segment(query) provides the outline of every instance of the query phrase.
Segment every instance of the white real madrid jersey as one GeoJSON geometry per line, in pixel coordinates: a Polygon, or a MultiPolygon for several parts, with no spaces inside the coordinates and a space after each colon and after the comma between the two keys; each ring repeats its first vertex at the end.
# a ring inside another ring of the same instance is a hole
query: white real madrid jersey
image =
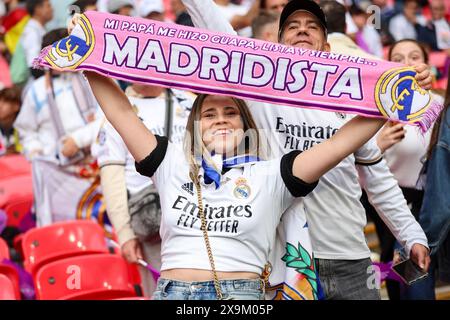
{"type": "MultiPolygon", "coordinates": [[[[299,201],[304,201],[304,209],[306,213],[313,248],[315,257],[327,259],[362,259],[370,256],[370,252],[366,242],[363,230],[366,223],[366,216],[365,211],[360,202],[361,190],[355,165],[356,160],[362,163],[379,160],[380,152],[373,139],[354,153],[346,158],[326,174],[320,178],[318,186],[305,198],[297,199],[294,205],[287,210],[303,211],[299,201]]],[[[306,150],[334,135],[338,129],[346,123],[352,116],[345,114],[267,104],[249,101],[250,108],[258,127],[264,129],[264,134],[267,138],[271,156],[275,157],[293,150],[306,150]]]]}
{"type": "MultiPolygon", "coordinates": [[[[234,271],[261,273],[268,259],[269,249],[273,246],[276,229],[282,214],[292,202],[294,198],[288,190],[280,173],[280,157],[273,160],[245,164],[241,167],[231,169],[222,175],[221,186],[216,190],[214,183],[208,185],[201,183],[204,211],[207,221],[206,227],[209,237],[217,271],[229,272],[234,271]]],[[[178,268],[211,269],[201,229],[201,219],[199,215],[197,190],[189,175],[189,163],[180,147],[169,143],[164,159],[152,177],[160,195],[162,215],[160,234],[162,241],[161,255],[162,263],[161,270],[178,268]]],[[[200,168],[200,175],[204,171],[200,168]]]]}
{"type": "MultiPolygon", "coordinates": [[[[132,194],[141,190],[145,187],[151,184],[151,180],[143,176],[136,172],[134,159],[120,136],[110,123],[106,121],[100,130],[97,139],[93,148],[93,154],[98,158],[97,160],[100,167],[110,164],[114,164],[125,165],[125,172],[127,188],[132,194]]],[[[161,135],[165,135],[166,107],[166,100],[163,95],[156,98],[141,98],[129,97],[129,100],[136,110],[138,115],[144,123],[145,126],[155,134],[161,135]]],[[[182,144],[184,137],[187,120],[193,100],[194,95],[178,91],[173,97],[172,127],[171,136],[172,142],[176,144],[182,144]]]]}

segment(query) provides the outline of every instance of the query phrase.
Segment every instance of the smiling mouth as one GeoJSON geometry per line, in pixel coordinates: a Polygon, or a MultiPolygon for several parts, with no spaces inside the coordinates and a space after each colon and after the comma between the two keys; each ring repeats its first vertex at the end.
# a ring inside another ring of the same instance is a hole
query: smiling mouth
{"type": "Polygon", "coordinates": [[[217,130],[213,132],[213,136],[222,136],[230,134],[232,134],[233,130],[229,129],[220,129],[218,130],[217,130]]]}

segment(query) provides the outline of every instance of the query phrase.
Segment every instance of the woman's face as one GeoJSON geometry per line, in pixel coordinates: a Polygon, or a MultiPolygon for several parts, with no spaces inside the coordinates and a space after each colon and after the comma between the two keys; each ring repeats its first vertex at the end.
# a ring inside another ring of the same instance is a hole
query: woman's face
{"type": "Polygon", "coordinates": [[[397,44],[393,49],[391,55],[391,61],[408,65],[409,66],[415,66],[420,63],[425,63],[425,58],[421,49],[416,43],[407,41],[403,42],[397,44]]]}
{"type": "Polygon", "coordinates": [[[223,154],[233,152],[243,139],[244,131],[244,126],[239,109],[230,97],[214,96],[208,96],[204,101],[201,108],[200,117],[201,129],[203,142],[208,150],[208,151],[223,154]]]}

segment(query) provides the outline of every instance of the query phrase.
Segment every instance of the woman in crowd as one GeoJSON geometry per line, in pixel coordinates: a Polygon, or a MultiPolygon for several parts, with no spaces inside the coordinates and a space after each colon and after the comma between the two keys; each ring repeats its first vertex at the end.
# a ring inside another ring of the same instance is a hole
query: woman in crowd
{"type": "MultiPolygon", "coordinates": [[[[431,136],[432,129],[423,135],[418,130],[400,123],[388,122],[379,133],[377,137],[377,142],[386,160],[388,165],[398,182],[414,217],[418,220],[424,194],[424,186],[421,177],[431,136]]],[[[391,46],[388,55],[388,60],[410,66],[415,66],[422,63],[428,64],[428,53],[423,45],[414,40],[406,39],[398,41],[391,46]]],[[[405,298],[420,299],[426,298],[430,299],[434,299],[434,282],[430,280],[422,281],[410,287],[400,285],[401,290],[399,291],[397,283],[389,281],[388,288],[389,294],[391,299],[405,298]],[[413,289],[417,286],[417,290],[413,289]]],[[[382,260],[392,260],[394,251],[395,239],[384,224],[380,221],[377,221],[377,231],[382,241],[382,260]]],[[[374,220],[378,219],[374,216],[374,220]]]]}
{"type": "Polygon", "coordinates": [[[200,95],[195,101],[188,120],[184,152],[168,142],[167,138],[155,135],[145,127],[133,110],[127,98],[112,80],[91,72],[86,72],[87,77],[94,93],[107,118],[121,136],[137,163],[137,171],[152,178],[160,194],[162,215],[160,234],[162,239],[161,256],[162,260],[161,275],[154,299],[213,299],[217,298],[254,299],[264,299],[264,285],[260,278],[274,240],[275,231],[282,214],[295,198],[307,195],[315,186],[322,175],[363,144],[381,127],[384,121],[357,117],[342,128],[335,136],[305,152],[294,151],[272,161],[259,161],[259,136],[252,117],[246,105],[242,100],[231,97],[200,95]]]}

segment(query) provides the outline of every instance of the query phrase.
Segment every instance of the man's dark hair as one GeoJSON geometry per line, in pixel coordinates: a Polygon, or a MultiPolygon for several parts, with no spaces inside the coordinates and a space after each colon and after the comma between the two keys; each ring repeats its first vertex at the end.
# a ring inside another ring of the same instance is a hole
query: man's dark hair
{"type": "Polygon", "coordinates": [[[44,48],[68,36],[68,33],[66,28],[58,28],[60,29],[55,29],[50,31],[44,35],[42,42],[42,48],[44,48]]]}
{"type": "Polygon", "coordinates": [[[97,4],[97,0],[76,0],[72,5],[80,8],[81,13],[84,13],[87,7],[89,6],[93,6],[97,4]]]}
{"type": "Polygon", "coordinates": [[[46,0],[27,0],[26,3],[26,8],[31,17],[32,16],[33,16],[37,7],[42,5],[46,0]]]}
{"type": "Polygon", "coordinates": [[[332,33],[334,32],[341,33],[345,33],[346,29],[346,21],[345,17],[346,13],[346,8],[341,4],[336,1],[332,0],[323,0],[319,3],[327,19],[327,23],[328,33],[332,33]]]}

